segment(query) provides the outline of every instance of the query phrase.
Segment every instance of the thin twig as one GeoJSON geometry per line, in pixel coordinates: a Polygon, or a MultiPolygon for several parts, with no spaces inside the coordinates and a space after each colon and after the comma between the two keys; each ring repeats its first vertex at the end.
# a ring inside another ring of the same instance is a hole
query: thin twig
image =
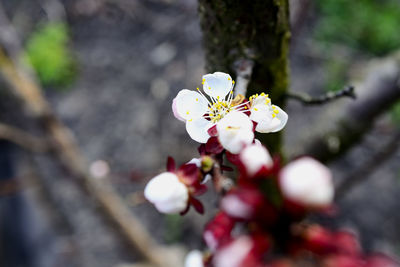
{"type": "Polygon", "coordinates": [[[319,105],[324,104],[343,97],[348,97],[354,99],[356,99],[356,95],[354,91],[354,87],[352,86],[346,86],[346,87],[339,91],[335,92],[329,92],[321,96],[317,97],[313,97],[305,93],[288,92],[286,95],[289,99],[293,99],[301,102],[305,105],[319,105]]]}
{"type": "Polygon", "coordinates": [[[337,186],[336,193],[336,200],[341,198],[348,193],[357,185],[367,180],[375,170],[393,155],[397,150],[400,146],[400,130],[397,130],[392,136],[388,142],[378,151],[374,154],[358,168],[352,172],[344,179],[342,183],[337,186]]]}
{"type": "Polygon", "coordinates": [[[223,195],[227,192],[232,188],[234,184],[232,180],[224,175],[223,176],[221,168],[219,164],[220,163],[214,163],[213,167],[212,172],[213,181],[216,192],[217,192],[223,195]]]}
{"type": "Polygon", "coordinates": [[[330,161],[337,158],[360,141],[364,134],[372,127],[374,122],[382,113],[387,111],[390,107],[400,99],[400,89],[399,85],[400,69],[400,51],[397,51],[386,58],[372,61],[367,65],[363,71],[364,75],[356,84],[357,92],[357,101],[341,101],[322,110],[313,123],[309,125],[299,132],[297,141],[288,148],[289,159],[301,155],[308,155],[318,159],[323,162],[330,161]]]}
{"type": "Polygon", "coordinates": [[[249,59],[240,59],[234,62],[234,67],[236,74],[235,96],[239,94],[244,95],[245,97],[246,94],[248,85],[250,81],[254,65],[254,61],[249,59]]]}
{"type": "Polygon", "coordinates": [[[6,140],[18,145],[30,151],[42,153],[43,152],[48,152],[50,148],[49,143],[45,140],[34,136],[24,131],[9,125],[4,124],[0,122],[0,139],[6,140]]]}

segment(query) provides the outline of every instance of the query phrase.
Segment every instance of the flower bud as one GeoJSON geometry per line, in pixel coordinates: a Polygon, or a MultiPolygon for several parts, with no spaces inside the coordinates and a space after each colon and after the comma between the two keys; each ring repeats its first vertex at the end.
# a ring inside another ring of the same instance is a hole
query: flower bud
{"type": "Polygon", "coordinates": [[[273,163],[273,161],[267,149],[261,145],[257,144],[253,144],[251,145],[246,147],[240,154],[240,159],[246,170],[247,174],[247,175],[252,176],[256,174],[264,168],[268,169],[272,167],[273,163]]]}
{"type": "Polygon", "coordinates": [[[262,210],[265,200],[261,192],[257,188],[249,186],[243,186],[232,190],[222,198],[221,203],[221,210],[222,210],[231,217],[236,219],[247,220],[254,218],[257,214],[257,212],[269,212],[269,210],[262,210]]]}
{"type": "Polygon", "coordinates": [[[224,212],[220,212],[207,224],[203,233],[203,237],[205,242],[212,252],[214,251],[222,245],[230,241],[231,239],[231,232],[235,224],[234,220],[224,212]]]}
{"type": "Polygon", "coordinates": [[[165,172],[158,175],[152,179],[150,181],[146,186],[144,193],[146,199],[153,203],[159,212],[171,214],[183,212],[187,207],[188,203],[189,193],[187,188],[178,178],[175,174],[169,172],[165,172]]]}
{"type": "Polygon", "coordinates": [[[280,173],[280,186],[284,197],[300,205],[312,208],[321,208],[330,205],[333,199],[334,194],[334,190],[331,173],[329,169],[314,159],[307,157],[303,157],[292,162],[282,169],[280,173]]]}
{"type": "Polygon", "coordinates": [[[267,236],[260,234],[255,234],[250,236],[244,235],[237,238],[228,243],[219,249],[215,254],[213,261],[215,267],[228,267],[261,266],[265,266],[262,263],[262,257],[266,251],[267,252],[270,247],[270,242],[267,236]]]}
{"type": "Polygon", "coordinates": [[[203,256],[201,252],[197,250],[191,250],[187,255],[185,259],[185,263],[184,266],[187,267],[204,267],[204,265],[203,256]]]}

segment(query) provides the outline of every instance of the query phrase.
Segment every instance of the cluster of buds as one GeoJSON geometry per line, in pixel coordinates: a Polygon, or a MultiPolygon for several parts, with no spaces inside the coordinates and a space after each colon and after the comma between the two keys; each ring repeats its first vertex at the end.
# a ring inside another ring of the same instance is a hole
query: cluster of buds
{"type": "Polygon", "coordinates": [[[186,129],[191,138],[201,143],[199,148],[200,158],[192,160],[176,169],[172,158],[168,158],[167,171],[153,178],[145,188],[145,196],[160,212],[185,214],[192,205],[200,214],[204,212],[203,204],[196,198],[207,190],[206,182],[211,179],[216,190],[220,194],[219,211],[205,227],[203,238],[208,248],[207,252],[193,251],[186,258],[185,267],[284,267],[307,266],[340,267],[385,267],[400,266],[395,261],[388,257],[378,254],[367,256],[363,254],[355,235],[345,231],[334,232],[315,224],[307,224],[305,219],[312,213],[332,214],[333,207],[334,187],[330,170],[318,161],[309,157],[300,157],[283,166],[279,157],[272,157],[267,149],[254,137],[256,132],[266,133],[280,131],[285,125],[289,116],[277,106],[271,104],[271,100],[266,94],[254,95],[247,100],[242,96],[233,97],[234,82],[228,74],[218,72],[203,76],[203,92],[196,92],[185,89],[179,92],[173,103],[172,108],[175,116],[186,123],[186,129]],[[237,169],[238,177],[232,182],[230,187],[221,189],[221,180],[229,180],[222,172],[233,169],[224,165],[224,157],[237,169]]]}

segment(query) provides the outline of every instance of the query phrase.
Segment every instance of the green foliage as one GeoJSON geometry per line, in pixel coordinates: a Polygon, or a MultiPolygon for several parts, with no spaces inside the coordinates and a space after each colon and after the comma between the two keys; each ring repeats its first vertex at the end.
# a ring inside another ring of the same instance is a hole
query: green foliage
{"type": "Polygon", "coordinates": [[[181,240],[182,238],[182,233],[183,225],[182,216],[175,214],[169,214],[165,216],[166,220],[166,232],[164,238],[166,243],[175,243],[181,240]]]}
{"type": "Polygon", "coordinates": [[[76,63],[68,47],[69,36],[67,26],[61,23],[51,23],[42,25],[27,41],[26,46],[26,59],[32,66],[37,73],[42,84],[46,86],[65,86],[72,82],[76,74],[76,63]]]}
{"type": "Polygon", "coordinates": [[[342,61],[336,60],[330,60],[332,61],[328,61],[326,67],[325,65],[327,75],[325,87],[326,92],[327,91],[337,91],[341,90],[345,86],[345,82],[347,79],[347,75],[348,64],[342,61]]]}
{"type": "Polygon", "coordinates": [[[392,107],[391,112],[391,116],[393,121],[396,125],[400,126],[400,101],[398,102],[392,107]]]}
{"type": "Polygon", "coordinates": [[[342,42],[354,48],[376,55],[384,55],[400,46],[400,36],[399,32],[400,22],[400,3],[396,0],[360,0],[356,1],[342,0],[316,0],[317,8],[321,17],[316,28],[316,37],[322,41],[337,42],[342,42]]]}

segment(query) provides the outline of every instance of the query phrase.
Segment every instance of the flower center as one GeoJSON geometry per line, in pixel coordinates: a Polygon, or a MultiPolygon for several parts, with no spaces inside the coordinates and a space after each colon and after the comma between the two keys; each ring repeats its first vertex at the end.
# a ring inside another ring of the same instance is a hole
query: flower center
{"type": "MultiPolygon", "coordinates": [[[[208,114],[211,121],[212,122],[214,123],[220,120],[221,119],[230,112],[233,108],[233,106],[231,102],[231,98],[230,100],[224,100],[220,101],[218,98],[217,101],[209,105],[209,110],[208,114]]],[[[231,94],[230,92],[229,96],[231,94]]]]}

